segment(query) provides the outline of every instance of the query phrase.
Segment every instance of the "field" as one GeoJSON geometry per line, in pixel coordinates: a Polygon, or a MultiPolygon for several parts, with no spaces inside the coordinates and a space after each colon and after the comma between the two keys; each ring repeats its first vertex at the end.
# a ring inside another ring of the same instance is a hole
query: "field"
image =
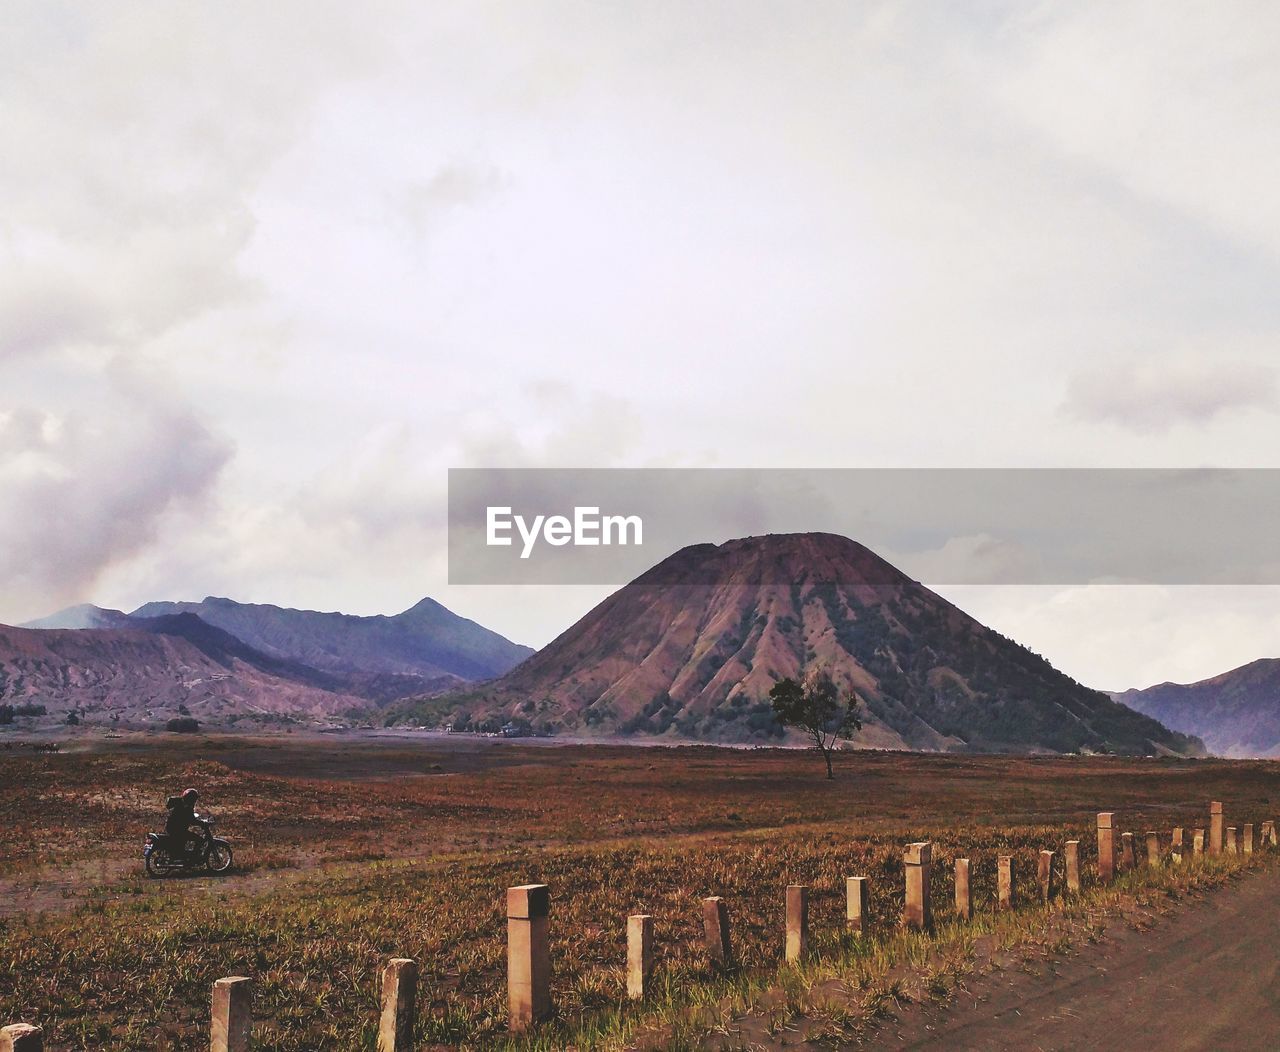
{"type": "Polygon", "coordinates": [[[425,1045],[482,1047],[506,1042],[504,888],[529,881],[550,884],[556,1018],[530,1042],[548,1048],[633,1041],[644,1047],[677,1047],[689,1037],[726,994],[766,988],[779,974],[783,887],[810,884],[814,957],[842,965],[855,989],[902,964],[941,983],[939,961],[897,936],[892,948],[844,932],[844,877],[870,877],[873,929],[890,936],[902,908],[902,846],[917,839],[935,842],[934,901],[950,901],[953,857],[973,859],[977,930],[998,930],[991,913],[997,852],[1014,854],[1020,902],[1031,905],[1037,852],[1079,837],[1086,885],[1092,882],[1094,812],[1114,809],[1119,829],[1136,832],[1207,825],[1208,800],[1225,800],[1231,825],[1280,816],[1280,775],[1270,763],[1089,758],[993,758],[870,753],[841,754],[833,782],[813,754],[796,751],[544,745],[467,739],[280,736],[262,739],[147,737],[70,744],[56,755],[11,747],[0,755],[0,1022],[40,1021],[48,1049],[193,1049],[207,1046],[208,987],[221,975],[254,975],[258,1048],[285,1051],[373,1048],[380,966],[391,956],[413,956],[421,965],[421,1038],[425,1045]],[[149,881],[140,876],[143,833],[160,826],[163,797],[192,783],[237,850],[237,870],[228,876],[149,881]],[[659,954],[656,1003],[645,1014],[622,1005],[626,915],[653,913],[659,954]],[[702,896],[728,899],[741,971],[728,981],[711,976],[699,945],[702,896]]]}

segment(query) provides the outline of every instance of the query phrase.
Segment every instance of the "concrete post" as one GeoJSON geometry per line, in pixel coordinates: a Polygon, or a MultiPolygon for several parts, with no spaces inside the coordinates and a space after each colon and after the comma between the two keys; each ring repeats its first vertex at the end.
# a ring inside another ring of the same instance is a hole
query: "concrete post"
{"type": "Polygon", "coordinates": [[[1071,840],[1066,842],[1065,851],[1066,886],[1069,893],[1078,895],[1081,890],[1079,864],[1079,840],[1071,840]]]}
{"type": "Polygon", "coordinates": [[[1121,836],[1120,860],[1119,869],[1123,873],[1132,871],[1136,865],[1133,843],[1133,836],[1131,832],[1124,832],[1121,836]]]}
{"type": "Polygon", "coordinates": [[[541,883],[508,888],[507,893],[509,1030],[522,1033],[534,1024],[549,1017],[553,1011],[550,990],[551,969],[549,947],[549,887],[541,883]]]}
{"type": "Polygon", "coordinates": [[[955,862],[955,907],[957,916],[963,920],[972,920],[972,908],[970,884],[970,873],[971,867],[970,860],[966,858],[957,858],[955,862]]]}
{"type": "Polygon", "coordinates": [[[1153,831],[1146,832],[1147,864],[1152,867],[1158,867],[1161,863],[1161,859],[1158,834],[1153,831]]]}
{"type": "Polygon", "coordinates": [[[14,1024],[0,1028],[0,1052],[43,1052],[42,1029],[31,1024],[14,1024]]]}
{"type": "Polygon", "coordinates": [[[865,931],[868,923],[869,907],[869,889],[868,878],[862,877],[850,877],[846,879],[847,901],[847,911],[846,915],[848,928],[852,931],[859,932],[865,931]]]}
{"type": "Polygon", "coordinates": [[[1230,855],[1236,854],[1236,827],[1227,827],[1224,844],[1225,854],[1230,855]]]}
{"type": "Polygon", "coordinates": [[[1200,855],[1204,853],[1205,843],[1205,834],[1202,828],[1194,829],[1193,838],[1193,855],[1200,855]]]}
{"type": "Polygon", "coordinates": [[[1252,823],[1246,823],[1243,828],[1243,854],[1252,854],[1254,845],[1254,828],[1252,823]]]}
{"type": "Polygon", "coordinates": [[[1012,856],[1002,855],[998,857],[998,907],[1003,910],[1011,909],[1014,895],[1014,877],[1012,865],[1012,856]]]}
{"type": "Polygon", "coordinates": [[[252,980],[247,977],[226,977],[218,980],[213,984],[212,1001],[211,1052],[249,1052],[252,1024],[252,980]]]}
{"type": "Polygon", "coordinates": [[[932,929],[932,918],[930,897],[931,843],[919,841],[908,846],[904,855],[906,886],[904,921],[907,927],[922,930],[932,929]]]}
{"type": "Polygon", "coordinates": [[[1217,856],[1222,854],[1223,850],[1224,819],[1222,802],[1217,801],[1211,802],[1210,829],[1208,852],[1209,856],[1217,856]]]}
{"type": "Polygon", "coordinates": [[[398,958],[389,961],[382,974],[381,1011],[379,1022],[377,1045],[378,1052],[412,1052],[414,1045],[414,1032],[416,1017],[416,1001],[418,970],[416,962],[410,959],[398,958]]]}
{"type": "Polygon", "coordinates": [[[1180,864],[1183,860],[1183,852],[1184,844],[1182,827],[1175,827],[1172,832],[1170,854],[1171,859],[1174,864],[1180,864]]]}
{"type": "Polygon", "coordinates": [[[1271,841],[1271,836],[1274,823],[1270,819],[1262,823],[1259,837],[1261,846],[1266,847],[1271,841]]]}
{"type": "Polygon", "coordinates": [[[713,968],[719,971],[726,971],[732,966],[732,951],[729,920],[727,905],[721,897],[716,896],[703,899],[703,910],[705,946],[710,957],[713,968]]]}
{"type": "Polygon", "coordinates": [[[1272,847],[1280,845],[1280,840],[1277,833],[1275,822],[1272,821],[1268,823],[1269,827],[1269,841],[1272,847]]]}
{"type": "Polygon", "coordinates": [[[627,932],[627,994],[629,999],[635,1001],[643,1001],[647,995],[649,982],[653,968],[653,918],[649,915],[633,915],[628,917],[627,932]]]}
{"type": "Polygon", "coordinates": [[[1098,864],[1099,881],[1104,884],[1109,883],[1114,879],[1115,869],[1115,858],[1113,821],[1114,813],[1103,812],[1097,814],[1098,864]]]}
{"type": "Polygon", "coordinates": [[[786,890],[785,943],[785,960],[790,963],[798,962],[807,954],[808,934],[808,886],[796,885],[789,885],[786,890]]]}
{"type": "Polygon", "coordinates": [[[1037,873],[1037,878],[1042,902],[1046,904],[1050,902],[1052,895],[1052,863],[1055,852],[1051,850],[1041,850],[1039,854],[1037,873]]]}

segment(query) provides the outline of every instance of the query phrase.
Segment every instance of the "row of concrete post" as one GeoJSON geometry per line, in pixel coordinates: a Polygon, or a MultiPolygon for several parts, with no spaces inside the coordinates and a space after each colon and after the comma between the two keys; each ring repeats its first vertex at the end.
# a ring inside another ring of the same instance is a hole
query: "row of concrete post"
{"type": "MultiPolygon", "coordinates": [[[[552,1015],[550,950],[548,932],[550,901],[548,885],[534,884],[509,888],[506,895],[509,1026],[518,1033],[552,1015]]],[[[392,959],[383,970],[377,1052],[407,1052],[412,1048],[416,1017],[418,966],[412,959],[392,959]]],[[[246,976],[217,979],[212,992],[211,1052],[248,1052],[252,1026],[252,980],[246,976]]],[[[931,842],[910,843],[904,853],[905,896],[902,922],[909,929],[928,930],[934,925],[930,891],[933,851],[931,842]]],[[[627,998],[638,1002],[646,998],[655,960],[652,915],[640,914],[627,917],[627,998]]],[[[1212,802],[1207,841],[1202,827],[1193,830],[1192,855],[1248,854],[1254,851],[1254,825],[1248,822],[1239,829],[1225,826],[1221,802],[1212,802]]],[[[1137,866],[1132,833],[1122,832],[1117,853],[1113,812],[1097,814],[1098,878],[1102,884],[1137,866]]],[[[721,896],[702,899],[705,950],[713,969],[729,972],[734,962],[728,905],[721,896]]],[[[809,936],[809,887],[802,884],[786,887],[784,957],[794,964],[807,956],[809,936]]],[[[846,878],[846,920],[849,930],[862,934],[868,930],[870,885],[867,877],[846,878]]],[[[20,1023],[0,1029],[0,1052],[43,1052],[40,1028],[20,1023]]],[[[954,913],[963,921],[973,918],[970,858],[954,859],[954,913]]],[[[997,855],[997,909],[1013,909],[1015,878],[1012,855],[997,855]]],[[[1068,840],[1064,849],[1065,883],[1068,893],[1080,892],[1080,840],[1068,840]]],[[[1047,904],[1052,899],[1054,850],[1041,850],[1037,861],[1038,897],[1047,904]]],[[[1154,866],[1162,863],[1159,835],[1152,830],[1145,835],[1147,864],[1154,866]]],[[[1175,863],[1183,862],[1183,828],[1172,830],[1169,857],[1175,863]]],[[[1274,821],[1265,821],[1260,828],[1261,844],[1279,845],[1274,821]]]]}

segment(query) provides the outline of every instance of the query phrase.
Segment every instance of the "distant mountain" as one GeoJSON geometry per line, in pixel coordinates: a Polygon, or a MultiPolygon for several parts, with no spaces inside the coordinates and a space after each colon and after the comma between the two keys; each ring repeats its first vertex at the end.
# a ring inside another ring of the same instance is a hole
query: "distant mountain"
{"type": "Polygon", "coordinates": [[[1212,678],[1189,684],[1164,683],[1144,689],[1132,689],[1111,695],[1117,700],[1160,721],[1172,728],[1201,737],[1214,754],[1235,757],[1280,757],[1280,659],[1257,660],[1212,678]]]}
{"type": "Polygon", "coordinates": [[[81,604],[60,611],[50,616],[23,624],[19,627],[33,629],[81,629],[127,627],[129,617],[122,611],[95,606],[91,604],[81,604]]]}
{"type": "Polygon", "coordinates": [[[0,703],[44,705],[53,720],[75,711],[88,723],[118,721],[127,725],[154,725],[182,712],[212,724],[246,720],[271,724],[286,719],[330,723],[369,712],[369,702],[344,692],[314,669],[298,667],[258,652],[191,614],[151,619],[132,619],[127,629],[29,629],[0,626],[0,703]]]}
{"type": "Polygon", "coordinates": [[[492,678],[508,671],[534,652],[456,614],[430,598],[395,616],[360,616],[239,603],[229,599],[211,597],[199,602],[152,602],[128,614],[91,606],[75,607],[22,627],[37,628],[128,628],[137,621],[184,614],[195,614],[204,624],[222,630],[261,655],[327,675],[335,689],[380,702],[415,694],[433,693],[468,682],[492,678]]]}
{"type": "Polygon", "coordinates": [[[828,534],[793,534],[750,538],[684,548],[612,595],[540,652],[505,676],[480,688],[400,707],[405,718],[499,722],[514,718],[577,733],[671,734],[712,740],[767,741],[779,735],[766,695],[778,677],[797,675],[806,664],[825,664],[861,698],[865,725],[857,740],[867,746],[944,750],[1097,751],[1188,754],[1203,751],[1200,744],[1070,679],[1037,655],[989,629],[852,540],[828,534]]]}

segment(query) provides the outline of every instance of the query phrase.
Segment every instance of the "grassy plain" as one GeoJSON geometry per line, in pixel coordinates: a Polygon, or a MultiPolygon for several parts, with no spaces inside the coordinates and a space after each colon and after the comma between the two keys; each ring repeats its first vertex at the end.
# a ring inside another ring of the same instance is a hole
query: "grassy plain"
{"type": "MultiPolygon", "coordinates": [[[[1094,812],[1114,809],[1120,829],[1142,832],[1208,824],[1208,800],[1225,800],[1232,825],[1280,816],[1280,773],[1272,763],[844,753],[830,783],[816,755],[794,751],[542,745],[470,740],[283,736],[274,738],[140,739],[73,744],[59,754],[0,750],[0,1022],[37,1021],[46,1027],[46,1049],[190,1049],[207,1047],[208,986],[222,974],[255,976],[258,1048],[294,1052],[373,1048],[378,968],[391,955],[420,961],[423,1045],[486,1047],[505,1043],[503,890],[535,880],[551,885],[554,994],[560,1015],[531,1042],[549,1048],[633,1041],[658,1048],[697,1044],[698,1004],[745,1011],[770,984],[818,981],[830,965],[874,995],[873,980],[911,967],[929,984],[944,942],[970,938],[949,928],[931,946],[894,934],[902,903],[902,845],[915,839],[935,841],[933,892],[937,903],[950,902],[953,857],[973,859],[977,933],[1038,925],[1041,910],[998,919],[992,912],[996,853],[1014,854],[1021,904],[1032,904],[1036,852],[1078,837],[1091,884],[1094,812]],[[192,783],[238,851],[231,876],[148,882],[140,875],[142,834],[159,825],[163,797],[192,783]],[[622,1004],[626,915],[653,913],[659,954],[655,1005],[642,1014],[622,1004]],[[727,980],[711,977],[699,948],[701,897],[722,894],[730,904],[741,971],[727,980]],[[779,971],[784,886],[810,884],[814,958],[810,972],[779,971]],[[873,941],[843,931],[844,877],[870,876],[873,941]]],[[[1212,866],[1187,882],[1220,876],[1212,866]]]]}

